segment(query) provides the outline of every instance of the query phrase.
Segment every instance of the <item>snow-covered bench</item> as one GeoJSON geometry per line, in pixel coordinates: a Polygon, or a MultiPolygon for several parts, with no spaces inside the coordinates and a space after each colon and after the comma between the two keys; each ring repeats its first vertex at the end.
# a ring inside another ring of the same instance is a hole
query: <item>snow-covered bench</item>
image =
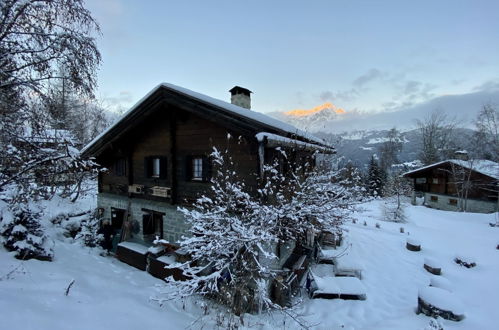
{"type": "Polygon", "coordinates": [[[354,277],[340,277],[328,276],[320,277],[312,274],[316,288],[312,293],[312,298],[338,299],[361,300],[366,300],[366,292],[364,286],[358,278],[354,277]]]}
{"type": "Polygon", "coordinates": [[[426,287],[420,290],[418,296],[418,304],[417,313],[423,313],[428,316],[432,317],[436,317],[438,316],[448,320],[459,321],[465,318],[464,308],[457,298],[450,292],[437,287],[429,286],[431,287],[426,287]]]}

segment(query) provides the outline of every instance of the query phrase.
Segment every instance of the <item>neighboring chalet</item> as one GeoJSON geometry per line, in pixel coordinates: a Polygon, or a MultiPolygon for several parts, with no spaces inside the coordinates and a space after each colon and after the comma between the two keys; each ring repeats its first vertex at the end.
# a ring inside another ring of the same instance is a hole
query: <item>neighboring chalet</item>
{"type": "Polygon", "coordinates": [[[92,157],[109,171],[100,174],[98,181],[98,208],[103,219],[110,219],[113,227],[119,232],[123,228],[120,239],[139,245],[150,245],[157,235],[175,245],[188,228],[181,213],[177,211],[178,205],[188,205],[202,194],[209,193],[211,170],[210,155],[214,147],[228,149],[241,177],[249,187],[255,191],[259,183],[258,175],[264,164],[282,156],[277,147],[288,150],[288,157],[299,163],[313,160],[315,152],[334,153],[334,149],[324,141],[283,122],[250,110],[250,90],[236,86],[231,89],[231,104],[170,84],[162,84],[156,87],[127,112],[119,121],[87,145],[82,151],[83,157],[92,157]]]}
{"type": "Polygon", "coordinates": [[[465,159],[452,159],[439,162],[405,173],[404,176],[413,179],[414,187],[413,204],[416,204],[418,198],[423,198],[423,204],[430,207],[443,210],[489,213],[498,211],[499,177],[499,164],[493,161],[476,159],[465,159]]]}

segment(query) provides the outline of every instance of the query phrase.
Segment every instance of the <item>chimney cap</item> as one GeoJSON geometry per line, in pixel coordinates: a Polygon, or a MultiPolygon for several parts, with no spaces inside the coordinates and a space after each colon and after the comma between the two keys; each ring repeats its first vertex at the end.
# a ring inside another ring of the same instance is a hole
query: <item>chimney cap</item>
{"type": "Polygon", "coordinates": [[[231,89],[228,91],[232,94],[230,95],[243,94],[249,96],[250,96],[250,93],[253,93],[250,90],[239,86],[236,86],[231,89]]]}

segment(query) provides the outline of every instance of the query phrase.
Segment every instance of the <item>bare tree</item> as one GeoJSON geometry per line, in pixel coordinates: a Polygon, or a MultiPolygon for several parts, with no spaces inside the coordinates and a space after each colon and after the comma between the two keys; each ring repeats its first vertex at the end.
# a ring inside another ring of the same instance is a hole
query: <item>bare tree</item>
{"type": "Polygon", "coordinates": [[[398,155],[402,150],[402,138],[400,132],[394,127],[387,133],[386,137],[386,141],[379,147],[380,155],[380,166],[383,171],[389,172],[392,165],[398,162],[398,155]]]}
{"type": "Polygon", "coordinates": [[[473,151],[478,158],[489,159],[498,162],[499,160],[499,111],[496,105],[489,104],[485,104],[477,116],[475,122],[476,131],[473,137],[472,141],[474,145],[473,151]]]}
{"type": "Polygon", "coordinates": [[[73,142],[68,140],[66,136],[54,132],[53,127],[48,125],[43,110],[50,98],[49,87],[53,81],[62,80],[66,86],[78,95],[92,97],[96,81],[96,71],[101,59],[94,38],[99,32],[99,27],[88,10],[83,7],[83,0],[2,0],[0,6],[0,152],[4,157],[0,157],[0,192],[14,188],[18,190],[17,196],[28,199],[31,194],[47,197],[54,193],[55,178],[65,181],[71,175],[88,171],[94,167],[93,163],[81,160],[73,142]],[[52,191],[46,195],[47,189],[52,191]]]}
{"type": "Polygon", "coordinates": [[[100,62],[101,57],[94,40],[95,35],[99,32],[99,27],[88,10],[83,7],[83,0],[5,0],[0,3],[0,73],[3,79],[0,84],[0,92],[16,87],[24,91],[30,90],[39,93],[43,93],[47,82],[61,77],[60,66],[65,68],[63,77],[67,79],[68,86],[81,93],[91,95],[96,84],[96,70],[100,62]]]}
{"type": "Polygon", "coordinates": [[[454,144],[453,135],[456,125],[455,120],[449,119],[445,113],[438,109],[435,110],[428,116],[422,120],[417,120],[416,123],[421,135],[420,147],[420,159],[425,165],[437,162],[452,155],[455,148],[454,144]]]}

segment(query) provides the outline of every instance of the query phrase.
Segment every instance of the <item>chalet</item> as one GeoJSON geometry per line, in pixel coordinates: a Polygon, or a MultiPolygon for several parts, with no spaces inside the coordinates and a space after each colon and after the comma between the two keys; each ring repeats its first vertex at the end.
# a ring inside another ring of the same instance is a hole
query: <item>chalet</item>
{"type": "Polygon", "coordinates": [[[275,149],[279,147],[289,150],[288,156],[298,162],[313,161],[314,152],[334,153],[334,149],[324,141],[290,125],[251,110],[250,90],[237,86],[231,89],[231,104],[170,84],[163,83],[157,86],[122,116],[120,120],[88,144],[82,151],[83,157],[91,157],[108,170],[98,176],[98,206],[103,219],[110,219],[113,227],[118,231],[122,230],[120,239],[136,246],[149,245],[157,235],[175,245],[188,228],[181,215],[177,210],[178,205],[188,205],[199,196],[209,192],[211,171],[209,156],[214,147],[228,149],[241,177],[245,180],[246,185],[256,192],[259,182],[258,175],[264,164],[283,156],[275,149]]]}
{"type": "Polygon", "coordinates": [[[498,211],[499,177],[499,164],[493,161],[476,159],[468,159],[465,157],[461,159],[451,159],[439,162],[405,173],[405,177],[413,179],[414,187],[413,204],[416,204],[418,199],[422,200],[424,205],[442,210],[463,211],[489,213],[498,211]]]}

